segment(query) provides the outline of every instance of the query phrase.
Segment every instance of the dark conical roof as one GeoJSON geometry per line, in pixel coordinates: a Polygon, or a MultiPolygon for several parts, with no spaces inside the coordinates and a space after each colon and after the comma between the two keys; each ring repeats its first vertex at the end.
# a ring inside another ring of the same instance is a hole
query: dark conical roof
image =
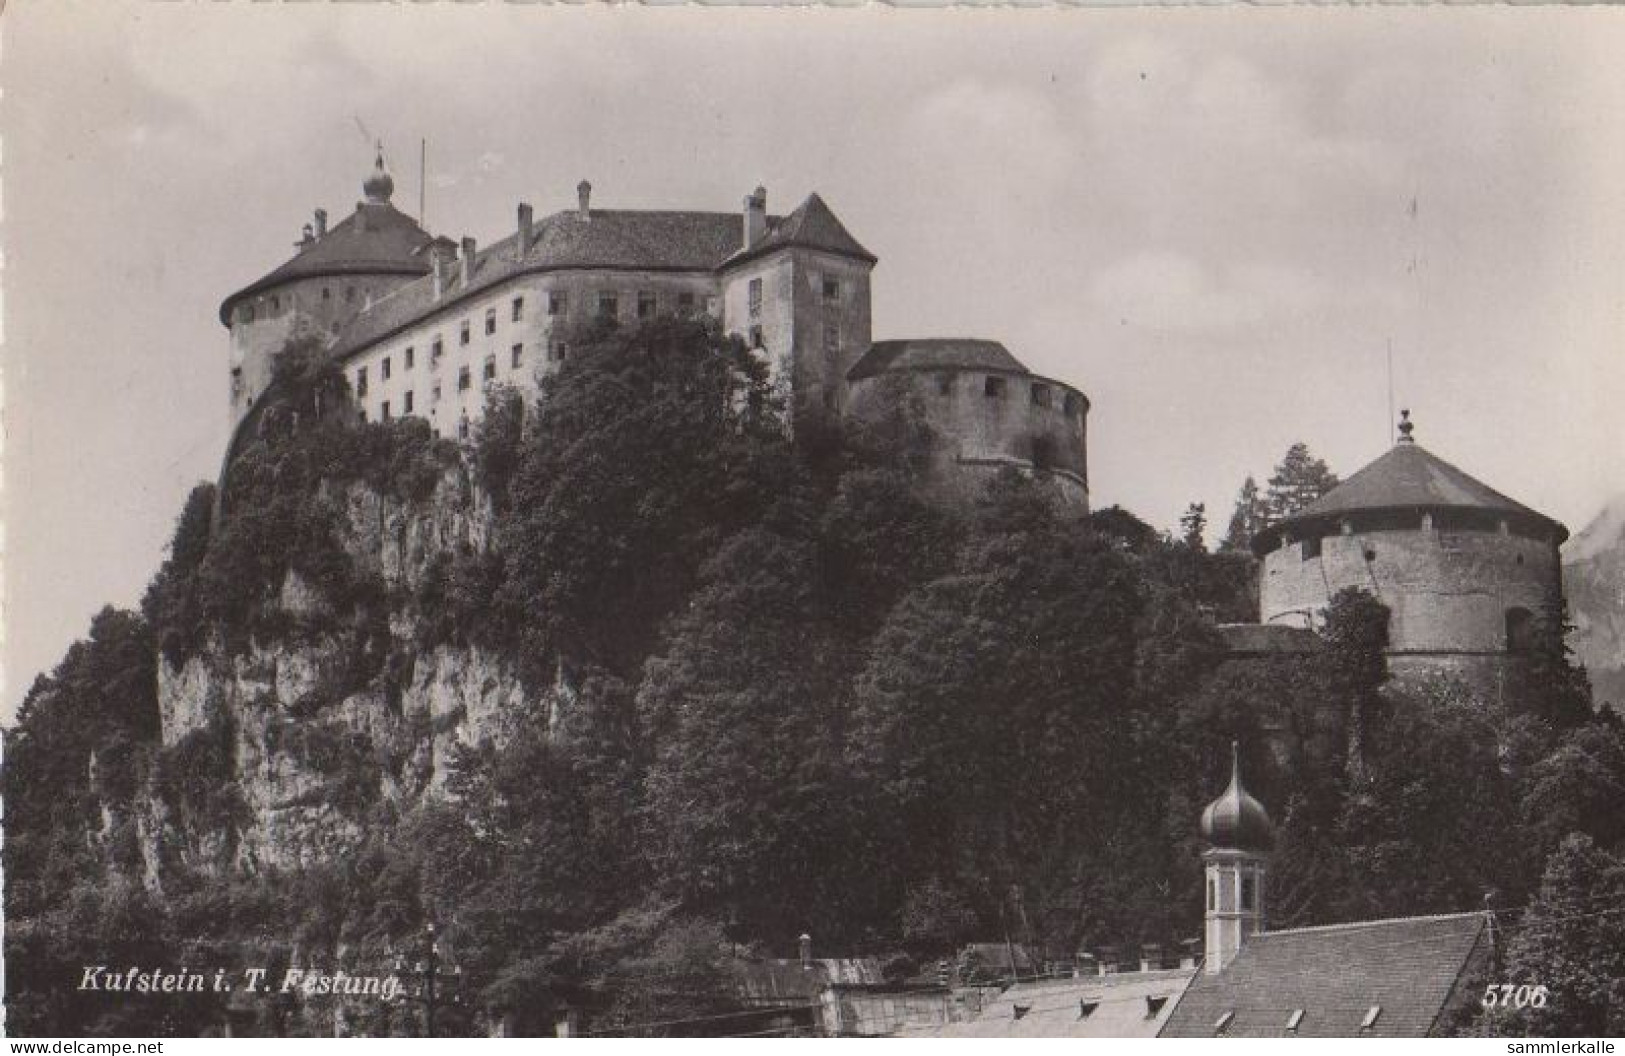
{"type": "Polygon", "coordinates": [[[1559,542],[1567,538],[1567,529],[1560,523],[1508,497],[1423,448],[1412,439],[1409,419],[1401,423],[1402,438],[1387,452],[1304,509],[1259,533],[1253,545],[1257,553],[1267,552],[1286,528],[1295,524],[1362,511],[1391,510],[1483,510],[1537,522],[1555,533],[1559,542]]]}
{"type": "Polygon", "coordinates": [[[727,263],[737,263],[777,249],[795,247],[816,249],[851,257],[873,264],[877,259],[852,236],[816,191],[791,213],[776,222],[770,222],[768,231],[757,244],[744,250],[727,263]]]}
{"type": "Polygon", "coordinates": [[[1200,825],[1203,836],[1213,848],[1263,852],[1268,850],[1273,841],[1273,824],[1261,803],[1247,792],[1242,785],[1239,764],[1239,746],[1232,742],[1232,773],[1230,783],[1222,794],[1204,809],[1200,825]]]}
{"type": "Polygon", "coordinates": [[[274,270],[223,300],[219,313],[221,322],[229,327],[231,314],[238,301],[287,282],[314,277],[353,275],[425,275],[431,270],[426,249],[433,238],[411,217],[397,210],[389,200],[394,187],[380,154],[362,186],[365,200],[357,204],[355,212],[317,239],[302,244],[295,256],[274,270]]]}

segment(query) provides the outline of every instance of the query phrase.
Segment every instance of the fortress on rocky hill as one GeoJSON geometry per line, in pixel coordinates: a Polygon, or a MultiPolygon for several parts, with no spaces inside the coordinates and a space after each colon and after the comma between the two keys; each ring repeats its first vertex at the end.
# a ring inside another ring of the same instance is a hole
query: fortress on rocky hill
{"type": "Polygon", "coordinates": [[[428,420],[439,436],[466,438],[484,410],[486,386],[501,382],[532,392],[570,353],[571,334],[595,318],[629,326],[663,315],[708,315],[764,357],[788,391],[794,418],[872,413],[885,390],[911,392],[940,439],[936,457],[940,479],[954,491],[973,490],[1000,466],[1041,473],[1076,507],[1088,509],[1085,426],[1089,400],[1069,384],[1036,376],[998,342],[984,340],[936,339],[873,342],[871,334],[871,273],[878,259],[853,237],[816,193],[785,216],[770,215],[762,187],[745,197],[741,213],[594,209],[590,183],[578,184],[576,207],[537,219],[530,204],[518,204],[514,232],[490,245],[433,236],[392,204],[393,184],[380,153],[353,214],[330,227],[326,211],[318,208],[289,261],[224,300],[219,319],[230,330],[232,422],[241,423],[270,383],[272,358],[293,336],[316,335],[343,366],[361,415],[369,421],[414,416],[428,420]]]}
{"type": "MultiPolygon", "coordinates": [[[[230,333],[233,424],[242,423],[270,383],[272,358],[293,336],[316,336],[343,367],[362,418],[377,421],[412,415],[429,421],[438,436],[466,438],[483,411],[485,387],[502,382],[532,393],[569,356],[571,335],[594,318],[629,326],[663,315],[708,315],[764,357],[785,385],[794,417],[874,415],[898,392],[911,396],[937,434],[936,473],[950,493],[969,494],[1001,466],[1044,475],[1071,506],[1088,510],[1086,395],[1068,384],[1035,375],[995,340],[871,338],[871,274],[877,261],[815,193],[785,216],[769,214],[763,188],[746,196],[740,213],[594,209],[588,182],[579,183],[575,207],[537,219],[530,204],[518,204],[514,232],[490,245],[433,236],[392,204],[393,184],[380,152],[353,213],[333,226],[318,208],[289,261],[225,299],[219,317],[230,333]]],[[[1223,628],[1236,653],[1292,651],[1310,646],[1305,631],[1339,589],[1365,588],[1391,608],[1390,666],[1396,675],[1449,674],[1494,693],[1531,646],[1536,619],[1561,609],[1561,524],[1508,498],[1414,443],[1408,419],[1394,447],[1310,506],[1259,533],[1253,546],[1261,562],[1260,623],[1223,628]]]]}

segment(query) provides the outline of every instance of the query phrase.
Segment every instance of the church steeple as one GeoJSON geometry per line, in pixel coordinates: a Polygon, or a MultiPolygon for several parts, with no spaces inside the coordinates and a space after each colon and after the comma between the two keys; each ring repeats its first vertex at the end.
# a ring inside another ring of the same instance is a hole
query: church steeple
{"type": "Polygon", "coordinates": [[[1233,959],[1245,940],[1264,929],[1264,887],[1267,853],[1273,841],[1273,826],[1263,806],[1243,787],[1239,759],[1239,744],[1232,742],[1232,775],[1227,789],[1202,812],[1201,831],[1210,848],[1202,855],[1206,866],[1205,973],[1217,973],[1233,959]]]}

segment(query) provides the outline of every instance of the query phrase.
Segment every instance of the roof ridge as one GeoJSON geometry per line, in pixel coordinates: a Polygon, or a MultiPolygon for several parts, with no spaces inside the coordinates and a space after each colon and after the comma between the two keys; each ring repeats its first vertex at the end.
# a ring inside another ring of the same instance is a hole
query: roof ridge
{"type": "Polygon", "coordinates": [[[1339,923],[1259,932],[1254,936],[1255,940],[1268,938],[1274,936],[1291,935],[1353,929],[1400,923],[1412,924],[1485,917],[1484,911],[1464,911],[1462,912],[1402,917],[1381,918],[1373,920],[1343,922],[1339,923]]]}

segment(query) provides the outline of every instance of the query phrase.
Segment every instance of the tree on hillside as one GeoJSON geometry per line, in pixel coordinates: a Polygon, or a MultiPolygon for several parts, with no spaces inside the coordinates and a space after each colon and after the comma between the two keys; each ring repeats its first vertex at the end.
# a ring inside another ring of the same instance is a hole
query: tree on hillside
{"type": "Polygon", "coordinates": [[[1249,473],[1241,486],[1227,530],[1219,548],[1221,552],[1250,552],[1252,540],[1268,523],[1268,508],[1253,477],[1249,473]]]}
{"type": "Polygon", "coordinates": [[[1305,443],[1297,442],[1290,447],[1270,478],[1264,501],[1269,523],[1276,523],[1302,510],[1340,483],[1323,460],[1313,457],[1305,443]]]}
{"type": "Polygon", "coordinates": [[[1193,551],[1206,552],[1206,545],[1204,535],[1207,523],[1204,503],[1191,502],[1180,519],[1181,541],[1193,551]]]}
{"type": "Polygon", "coordinates": [[[736,338],[725,338],[711,321],[662,319],[635,329],[598,328],[583,335],[559,371],[545,379],[539,418],[527,439],[509,488],[512,512],[498,533],[509,571],[497,601],[530,617],[524,653],[535,660],[533,677],[552,678],[555,657],[599,665],[629,678],[653,645],[662,621],[691,589],[697,569],[721,541],[755,519],[789,471],[783,416],[774,404],[766,370],[736,338]]]}
{"type": "Polygon", "coordinates": [[[1547,996],[1541,1007],[1498,1008],[1481,1012],[1476,1032],[1508,1037],[1615,1037],[1625,1034],[1625,861],[1596,846],[1589,836],[1577,834],[1568,836],[1548,860],[1538,895],[1515,923],[1500,982],[1544,989],[1547,996]]]}

